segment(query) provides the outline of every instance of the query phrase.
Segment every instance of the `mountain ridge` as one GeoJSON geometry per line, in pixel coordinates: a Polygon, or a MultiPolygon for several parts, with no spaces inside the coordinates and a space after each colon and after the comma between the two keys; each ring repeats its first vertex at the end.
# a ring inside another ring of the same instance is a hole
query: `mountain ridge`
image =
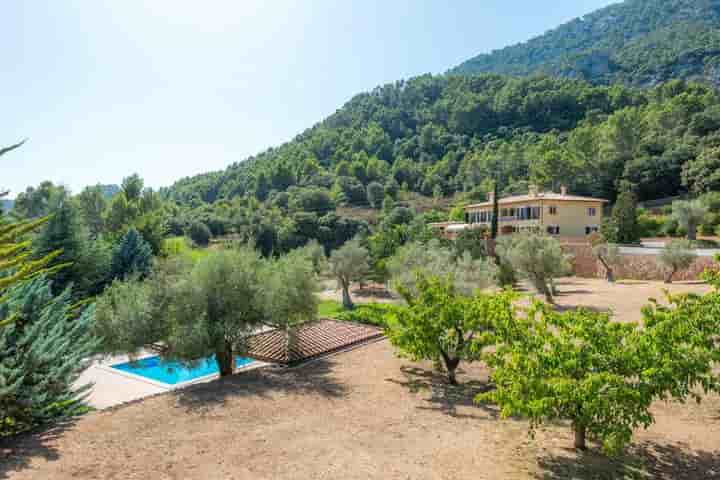
{"type": "Polygon", "coordinates": [[[720,0],[627,0],[621,3],[611,5],[575,19],[530,40],[476,56],[449,70],[448,74],[463,74],[494,73],[523,76],[542,74],[580,78],[595,83],[608,84],[618,82],[645,87],[652,86],[676,78],[705,81],[720,87],[720,0]]]}

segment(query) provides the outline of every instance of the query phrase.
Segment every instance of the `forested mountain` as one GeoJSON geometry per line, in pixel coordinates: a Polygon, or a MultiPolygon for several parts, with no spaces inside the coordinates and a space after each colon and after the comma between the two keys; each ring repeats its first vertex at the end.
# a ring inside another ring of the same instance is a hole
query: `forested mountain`
{"type": "Polygon", "coordinates": [[[671,79],[697,79],[720,85],[720,0],[627,0],[622,3],[610,6],[574,20],[529,41],[475,57],[454,68],[452,74],[496,73],[514,75],[528,75],[540,73],[586,79],[595,83],[607,84],[618,81],[633,85],[650,86],[671,79]]]}
{"type": "Polygon", "coordinates": [[[642,201],[688,193],[701,194],[720,188],[720,97],[714,85],[670,77],[712,77],[712,48],[718,35],[713,28],[720,17],[720,0],[630,0],[573,22],[528,43],[474,59],[451,74],[426,75],[385,85],[354,97],[339,110],[289,142],[232,165],[225,170],[182,179],[160,193],[177,206],[174,231],[196,222],[205,223],[215,236],[232,231],[254,239],[268,251],[286,251],[315,237],[329,250],[365,227],[342,217],[340,206],[382,208],[384,220],[406,223],[413,213],[392,210],[399,204],[416,207],[417,194],[436,199],[452,197],[455,203],[483,198],[496,181],[502,194],[527,192],[529,182],[548,189],[566,184],[572,192],[614,200],[621,189],[632,189],[642,201]],[[497,71],[504,74],[457,75],[459,71],[497,71]],[[581,64],[587,67],[583,73],[572,69],[581,64]],[[562,75],[531,74],[539,70],[562,75]]]}
{"type": "Polygon", "coordinates": [[[499,180],[501,189],[509,192],[525,190],[529,181],[551,189],[566,181],[572,191],[614,199],[621,182],[635,187],[641,199],[652,199],[676,194],[687,189],[703,191],[720,186],[708,175],[719,153],[720,101],[714,88],[675,80],[647,91],[621,86],[593,86],[583,81],[548,77],[514,78],[490,75],[474,76],[427,76],[380,87],[369,93],[358,95],[333,115],[286,144],[229,167],[226,171],[211,173],[179,181],[164,194],[184,204],[196,205],[242,196],[288,204],[286,194],[306,190],[325,192],[337,203],[361,205],[369,204],[370,184],[379,184],[382,191],[374,196],[394,195],[400,187],[430,196],[445,196],[458,192],[481,195],[488,189],[488,181],[499,180]]]}

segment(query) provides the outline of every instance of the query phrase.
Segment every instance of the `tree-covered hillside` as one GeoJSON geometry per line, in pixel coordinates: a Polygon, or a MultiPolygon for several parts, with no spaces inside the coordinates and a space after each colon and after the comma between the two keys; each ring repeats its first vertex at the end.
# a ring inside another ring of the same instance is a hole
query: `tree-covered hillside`
{"type": "Polygon", "coordinates": [[[210,173],[181,180],[163,194],[185,205],[198,206],[221,199],[246,196],[280,205],[307,203],[302,209],[313,211],[316,199],[323,195],[336,204],[380,206],[384,197],[393,197],[400,188],[436,197],[463,192],[481,198],[495,179],[505,193],[524,191],[529,181],[546,188],[558,188],[560,183],[567,183],[571,191],[613,199],[621,184],[633,185],[641,200],[665,197],[690,189],[700,192],[719,187],[712,173],[720,160],[718,133],[720,126],[720,98],[712,87],[673,81],[647,91],[620,86],[593,86],[583,81],[548,77],[514,78],[489,75],[467,77],[430,75],[377,88],[369,93],[358,95],[333,115],[286,144],[229,167],[226,171],[210,173]]]}
{"type": "Polygon", "coordinates": [[[528,75],[540,73],[586,79],[592,82],[607,84],[618,81],[633,85],[650,86],[672,79],[691,79],[707,81],[720,86],[720,0],[626,0],[572,21],[527,42],[477,56],[463,63],[450,72],[456,74],[495,73],[514,75],[528,75]]]}

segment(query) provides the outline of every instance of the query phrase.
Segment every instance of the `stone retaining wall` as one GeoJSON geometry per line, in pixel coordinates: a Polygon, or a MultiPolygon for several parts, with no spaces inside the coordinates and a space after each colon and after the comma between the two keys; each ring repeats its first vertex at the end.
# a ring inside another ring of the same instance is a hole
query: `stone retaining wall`
{"type": "MultiPolygon", "coordinates": [[[[621,279],[646,280],[664,280],[664,269],[660,263],[657,255],[651,255],[621,254],[621,260],[614,270],[615,277],[621,279]]],[[[590,245],[585,243],[563,243],[562,247],[565,252],[573,255],[572,265],[574,275],[587,278],[605,278],[605,269],[593,254],[590,245]]],[[[674,275],[673,280],[680,281],[699,280],[703,271],[708,267],[720,268],[712,257],[698,257],[691,267],[674,275]]]]}

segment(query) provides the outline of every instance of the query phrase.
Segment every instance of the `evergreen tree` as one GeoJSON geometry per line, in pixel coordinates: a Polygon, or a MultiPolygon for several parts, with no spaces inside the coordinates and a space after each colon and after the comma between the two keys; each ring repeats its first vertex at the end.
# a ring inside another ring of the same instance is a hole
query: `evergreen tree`
{"type": "Polygon", "coordinates": [[[608,241],[612,243],[636,243],[639,239],[639,231],[637,221],[637,197],[630,189],[624,189],[618,196],[612,211],[612,216],[608,223],[603,228],[603,234],[608,241]]]}
{"type": "Polygon", "coordinates": [[[0,437],[6,436],[80,412],[82,395],[87,387],[77,388],[73,387],[81,372],[88,366],[90,357],[99,345],[90,332],[93,310],[85,310],[77,319],[71,316],[71,291],[66,290],[54,298],[48,281],[41,276],[14,288],[0,305],[0,318],[14,317],[15,321],[0,330],[0,437]]]}
{"type": "Polygon", "coordinates": [[[113,253],[111,270],[113,278],[125,278],[130,275],[134,274],[143,277],[147,276],[151,269],[153,261],[152,250],[149,244],[147,243],[136,229],[130,228],[124,236],[119,244],[113,253]]]}
{"type": "Polygon", "coordinates": [[[498,234],[499,216],[499,206],[498,191],[497,180],[493,184],[493,209],[491,223],[490,235],[493,240],[497,239],[498,234]]]}
{"type": "Polygon", "coordinates": [[[40,233],[34,245],[36,258],[41,258],[56,251],[60,251],[56,261],[68,265],[53,276],[52,289],[55,294],[63,291],[72,284],[78,284],[84,277],[82,260],[88,246],[88,239],[77,206],[70,200],[64,200],[52,215],[44,228],[40,233]]]}

